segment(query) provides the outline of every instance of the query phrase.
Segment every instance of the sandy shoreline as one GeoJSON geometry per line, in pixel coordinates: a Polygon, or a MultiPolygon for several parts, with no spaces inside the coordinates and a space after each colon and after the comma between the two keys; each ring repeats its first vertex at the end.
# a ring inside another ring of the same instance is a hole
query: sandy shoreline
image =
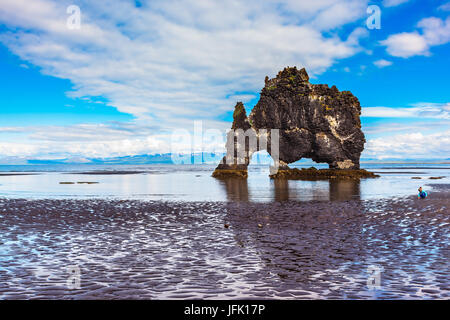
{"type": "Polygon", "coordinates": [[[268,299],[450,299],[449,241],[450,219],[450,187],[442,184],[427,200],[418,200],[413,196],[404,199],[374,200],[251,203],[243,202],[153,202],[106,200],[17,200],[0,199],[0,299],[238,299],[245,298],[268,299]],[[382,267],[380,288],[373,290],[367,288],[368,266],[382,267]],[[80,271],[80,289],[69,289],[66,282],[70,277],[67,266],[76,266],[80,271]]]}

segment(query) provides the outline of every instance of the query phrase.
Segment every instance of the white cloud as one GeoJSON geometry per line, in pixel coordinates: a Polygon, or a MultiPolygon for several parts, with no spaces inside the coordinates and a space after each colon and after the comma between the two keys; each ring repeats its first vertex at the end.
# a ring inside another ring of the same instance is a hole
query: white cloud
{"type": "Polygon", "coordinates": [[[398,108],[378,107],[366,107],[362,108],[362,117],[365,118],[375,117],[380,118],[398,118],[398,120],[384,121],[377,122],[371,121],[363,121],[363,130],[366,135],[367,141],[363,155],[365,157],[380,159],[391,158],[397,158],[401,159],[410,158],[418,158],[437,159],[448,158],[450,147],[449,143],[450,139],[450,103],[433,103],[422,102],[413,104],[409,107],[398,108]]]}
{"type": "Polygon", "coordinates": [[[426,41],[423,36],[416,32],[408,33],[405,32],[389,36],[386,40],[382,41],[381,44],[387,47],[386,51],[392,56],[406,58],[417,55],[429,55],[429,47],[426,41]]]}
{"type": "Polygon", "coordinates": [[[381,60],[374,61],[374,65],[378,67],[379,68],[381,68],[389,66],[393,64],[392,62],[384,59],[379,59],[381,60]]]}
{"type": "Polygon", "coordinates": [[[24,157],[41,158],[62,158],[73,155],[88,157],[103,157],[128,155],[145,154],[154,147],[158,147],[159,141],[153,137],[153,139],[143,140],[145,139],[124,139],[116,141],[106,141],[96,140],[84,143],[66,143],[62,141],[58,143],[34,143],[0,142],[0,154],[4,157],[20,156],[24,157]]]}
{"type": "Polygon", "coordinates": [[[176,139],[172,136],[176,131],[166,129],[152,125],[144,121],[124,122],[112,122],[105,124],[82,124],[67,126],[37,126],[0,128],[0,158],[11,157],[30,157],[34,159],[54,159],[79,157],[92,158],[100,158],[147,154],[178,152],[217,151],[223,152],[225,149],[226,133],[230,123],[211,120],[200,122],[201,130],[203,136],[201,145],[194,145],[193,134],[195,122],[187,120],[178,122],[178,128],[185,130],[184,140],[176,139]],[[27,135],[12,143],[9,136],[2,138],[2,133],[22,133],[27,135]],[[207,139],[207,133],[211,134],[211,128],[218,134],[216,140],[207,139]]]}
{"type": "Polygon", "coordinates": [[[450,153],[450,131],[445,131],[443,132],[435,133],[426,135],[420,132],[408,133],[388,136],[388,138],[384,137],[372,139],[369,139],[365,146],[365,150],[362,156],[369,157],[374,157],[378,159],[389,158],[397,158],[401,159],[410,158],[417,158],[440,159],[448,157],[450,153]]]}
{"type": "Polygon", "coordinates": [[[418,27],[422,29],[423,35],[427,42],[428,46],[434,46],[444,44],[450,42],[450,16],[444,21],[441,19],[433,17],[423,19],[418,23],[418,27]]]}
{"type": "Polygon", "coordinates": [[[236,101],[230,96],[240,92],[256,92],[260,90],[266,75],[274,76],[284,66],[305,66],[313,76],[323,72],[339,59],[349,57],[360,51],[358,39],[367,33],[362,29],[358,29],[345,40],[330,31],[335,28],[364,17],[366,1],[347,0],[300,1],[269,1],[259,2],[237,1],[154,1],[144,4],[142,8],[136,8],[131,1],[78,1],[82,15],[80,31],[66,29],[66,8],[72,1],[36,0],[32,2],[23,0],[0,0],[0,20],[13,31],[2,34],[0,40],[23,59],[42,68],[43,73],[71,80],[75,89],[68,94],[72,97],[102,96],[109,100],[109,104],[123,112],[173,127],[175,118],[188,118],[211,119],[231,109],[236,101]]]}
{"type": "Polygon", "coordinates": [[[83,140],[76,139],[70,134],[63,135],[60,139],[54,139],[56,136],[50,135],[51,140],[39,140],[39,144],[32,141],[22,142],[8,142],[0,141],[0,158],[11,157],[26,157],[36,159],[58,159],[70,157],[99,158],[127,156],[147,154],[179,152],[183,152],[187,153],[201,150],[200,147],[203,147],[205,151],[217,150],[224,151],[226,135],[225,130],[221,136],[221,140],[205,142],[197,148],[186,142],[189,137],[183,140],[172,140],[171,134],[155,134],[145,137],[130,137],[112,138],[108,136],[106,139],[97,136],[93,134],[89,136],[88,134],[81,137],[83,140]]]}
{"type": "Polygon", "coordinates": [[[383,0],[383,6],[388,7],[392,7],[397,6],[404,3],[408,2],[410,0],[383,0]]]}
{"type": "Polygon", "coordinates": [[[447,130],[450,126],[450,119],[434,120],[427,119],[423,121],[419,119],[409,121],[389,122],[377,123],[371,124],[363,123],[363,132],[368,136],[377,137],[381,135],[384,136],[388,136],[397,133],[418,132],[443,131],[447,130]]]}
{"type": "Polygon", "coordinates": [[[418,55],[426,56],[430,55],[430,48],[433,46],[445,44],[450,42],[450,16],[445,21],[439,18],[433,17],[421,19],[417,25],[421,32],[416,31],[412,32],[406,32],[392,35],[380,43],[388,48],[385,49],[391,56],[406,58],[418,55]]]}
{"type": "Polygon", "coordinates": [[[0,133],[19,133],[24,132],[25,128],[21,127],[0,127],[0,133]]]}
{"type": "Polygon", "coordinates": [[[366,107],[362,108],[362,117],[376,117],[399,118],[425,118],[446,119],[450,119],[450,103],[417,103],[410,107],[397,108],[381,107],[366,107]]]}
{"type": "Polygon", "coordinates": [[[448,2],[438,7],[438,10],[446,11],[450,11],[450,2],[448,2]]]}

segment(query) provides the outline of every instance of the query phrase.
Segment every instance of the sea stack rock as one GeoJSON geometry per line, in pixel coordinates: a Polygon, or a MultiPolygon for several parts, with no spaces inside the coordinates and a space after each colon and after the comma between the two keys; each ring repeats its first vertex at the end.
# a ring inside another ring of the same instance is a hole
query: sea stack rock
{"type": "MultiPolygon", "coordinates": [[[[340,91],[334,86],[330,87],[325,84],[311,84],[305,68],[299,70],[295,67],[288,67],[278,73],[274,79],[265,78],[265,86],[261,92],[259,101],[247,117],[243,103],[239,102],[235,107],[232,129],[228,136],[227,150],[235,149],[239,143],[234,134],[240,129],[246,131],[250,129],[254,131],[259,140],[262,136],[269,141],[267,152],[273,156],[270,149],[271,129],[279,129],[279,144],[278,157],[281,170],[288,170],[287,165],[303,158],[309,158],[318,163],[328,163],[331,169],[359,169],[359,159],[364,148],[365,138],[361,128],[360,116],[361,108],[359,101],[350,91],[340,91]]],[[[217,177],[235,174],[246,177],[246,170],[253,152],[262,150],[259,145],[258,150],[252,150],[245,141],[245,161],[229,163],[226,156],[219,165],[213,175],[217,177]]]]}

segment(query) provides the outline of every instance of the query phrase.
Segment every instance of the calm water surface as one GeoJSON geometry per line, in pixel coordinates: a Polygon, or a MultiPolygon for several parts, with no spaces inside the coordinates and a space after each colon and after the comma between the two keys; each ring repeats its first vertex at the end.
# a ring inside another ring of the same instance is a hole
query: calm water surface
{"type": "MultiPolygon", "coordinates": [[[[255,165],[249,167],[249,178],[245,180],[234,179],[218,180],[210,177],[215,166],[211,165],[100,165],[0,166],[0,197],[41,199],[46,198],[100,198],[181,201],[251,201],[260,202],[294,200],[306,201],[313,200],[335,200],[368,199],[403,196],[415,194],[419,186],[424,185],[431,192],[433,183],[450,183],[450,164],[435,165],[425,164],[421,165],[413,164],[369,164],[362,167],[380,174],[382,178],[357,181],[302,181],[270,180],[268,167],[264,165],[255,165]],[[428,179],[435,176],[445,177],[438,180],[428,179]],[[78,182],[95,182],[95,184],[78,184],[78,182]],[[13,173],[19,173],[23,175],[4,176],[13,173]],[[59,184],[62,182],[72,182],[75,184],[59,184]],[[422,177],[418,180],[411,177],[422,177]]],[[[327,166],[315,165],[320,168],[327,166]]]]}

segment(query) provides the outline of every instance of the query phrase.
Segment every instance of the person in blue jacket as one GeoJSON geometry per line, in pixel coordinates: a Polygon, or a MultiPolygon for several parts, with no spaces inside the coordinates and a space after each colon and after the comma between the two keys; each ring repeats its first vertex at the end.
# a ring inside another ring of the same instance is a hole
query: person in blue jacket
{"type": "Polygon", "coordinates": [[[422,187],[419,187],[418,191],[419,191],[418,195],[418,199],[423,199],[427,197],[427,192],[423,191],[422,187]]]}

